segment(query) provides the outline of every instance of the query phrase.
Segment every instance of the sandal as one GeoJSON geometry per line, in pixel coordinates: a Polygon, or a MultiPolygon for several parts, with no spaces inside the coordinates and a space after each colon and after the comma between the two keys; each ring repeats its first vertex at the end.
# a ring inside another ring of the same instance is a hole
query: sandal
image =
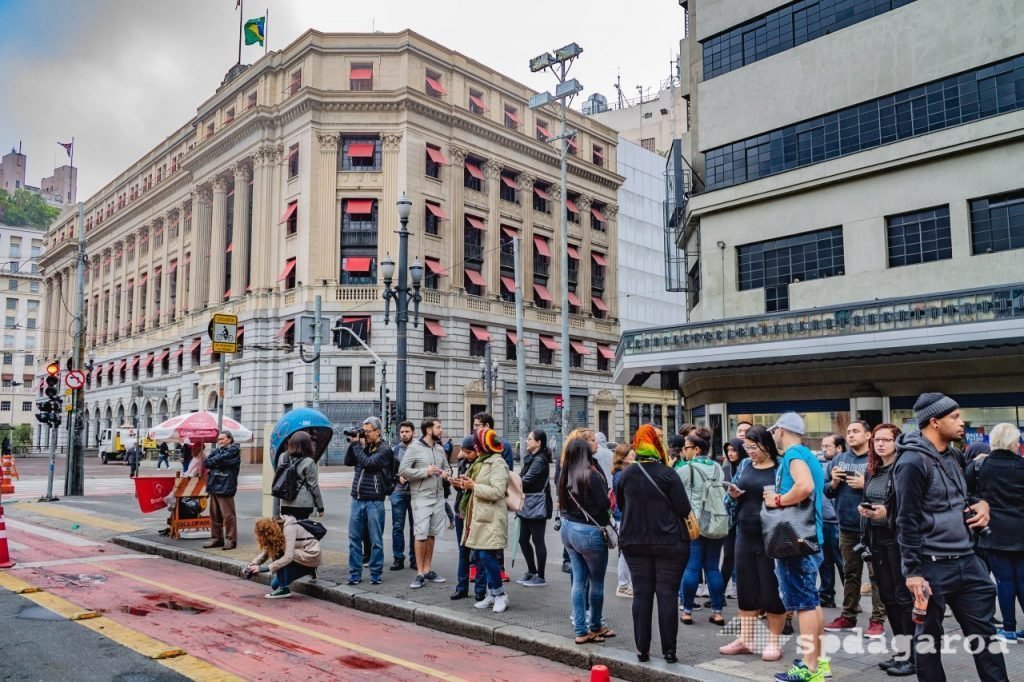
{"type": "Polygon", "coordinates": [[[721,613],[714,613],[709,617],[709,621],[713,624],[719,626],[725,626],[726,622],[724,618],[721,613]]]}
{"type": "Polygon", "coordinates": [[[683,613],[680,617],[681,622],[686,625],[692,625],[694,622],[692,616],[692,614],[688,613],[683,613]]]}
{"type": "Polygon", "coordinates": [[[587,632],[586,634],[575,638],[575,644],[580,645],[590,643],[599,643],[605,641],[604,637],[598,632],[587,632]]]}
{"type": "Polygon", "coordinates": [[[606,626],[602,626],[602,629],[595,634],[605,638],[612,638],[616,636],[616,634],[610,627],[606,626]]]}

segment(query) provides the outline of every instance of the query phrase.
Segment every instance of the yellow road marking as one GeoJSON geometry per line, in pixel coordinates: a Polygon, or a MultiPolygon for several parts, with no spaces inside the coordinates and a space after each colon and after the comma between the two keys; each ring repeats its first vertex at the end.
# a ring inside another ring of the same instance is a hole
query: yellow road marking
{"type": "Polygon", "coordinates": [[[134,631],[98,613],[79,606],[61,597],[45,591],[7,573],[0,572],[0,587],[22,595],[27,599],[83,626],[192,679],[204,682],[234,682],[242,679],[186,653],[180,648],[171,646],[148,636],[134,631]]]}
{"type": "Polygon", "coordinates": [[[205,603],[285,629],[289,630],[353,651],[449,682],[465,682],[463,678],[354,643],[345,641],[320,632],[271,617],[240,607],[139,576],[107,566],[96,565],[96,568],[166,591],[173,592],[193,600],[205,603]]]}
{"type": "Polygon", "coordinates": [[[141,530],[143,526],[126,523],[105,518],[92,513],[73,508],[31,503],[18,503],[12,506],[17,510],[64,520],[74,523],[89,525],[117,532],[131,532],[141,530]]]}

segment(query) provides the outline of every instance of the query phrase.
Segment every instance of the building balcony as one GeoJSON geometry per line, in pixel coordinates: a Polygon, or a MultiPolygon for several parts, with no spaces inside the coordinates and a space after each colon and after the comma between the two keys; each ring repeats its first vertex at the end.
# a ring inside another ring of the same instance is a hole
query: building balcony
{"type": "Polygon", "coordinates": [[[378,233],[376,229],[372,230],[356,230],[344,229],[341,233],[341,248],[352,247],[377,247],[378,233]]]}
{"type": "Polygon", "coordinates": [[[892,353],[986,346],[1019,343],[1024,331],[1024,282],[1007,285],[847,304],[810,309],[629,331],[624,333],[616,351],[616,380],[621,383],[652,367],[682,370],[855,356],[875,357],[892,353]]]}
{"type": "Polygon", "coordinates": [[[502,250],[500,254],[500,264],[501,268],[505,269],[506,268],[510,270],[514,271],[515,264],[514,253],[508,252],[502,250]]]}
{"type": "Polygon", "coordinates": [[[549,275],[549,259],[545,258],[535,258],[533,262],[533,272],[535,276],[548,277],[549,275]]]}
{"type": "Polygon", "coordinates": [[[464,242],[464,257],[466,262],[475,263],[483,263],[483,259],[484,249],[483,245],[469,242],[464,242]]]}

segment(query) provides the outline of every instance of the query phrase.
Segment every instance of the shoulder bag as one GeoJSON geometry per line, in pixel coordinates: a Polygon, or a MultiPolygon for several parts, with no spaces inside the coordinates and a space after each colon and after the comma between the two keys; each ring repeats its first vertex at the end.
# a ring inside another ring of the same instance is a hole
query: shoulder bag
{"type": "Polygon", "coordinates": [[[571,492],[567,490],[570,497],[577,506],[581,513],[587,518],[591,525],[598,527],[604,539],[608,549],[613,549],[617,547],[618,543],[618,533],[613,526],[609,525],[603,526],[594,520],[589,514],[575,498],[571,492]]]}
{"type": "MultiPolygon", "coordinates": [[[[685,526],[689,540],[696,540],[700,535],[700,528],[696,517],[691,508],[691,510],[685,519],[682,520],[685,526]]],[[[642,472],[645,476],[668,504],[671,510],[673,505],[667,496],[653,480],[645,469],[642,464],[637,464],[642,472]]]]}
{"type": "MultiPolygon", "coordinates": [[[[814,492],[807,498],[798,504],[784,507],[769,508],[762,503],[760,517],[765,544],[765,552],[769,557],[777,559],[813,555],[820,551],[817,533],[817,522],[814,492]]],[[[777,490],[781,482],[781,467],[776,479],[777,490]]]]}

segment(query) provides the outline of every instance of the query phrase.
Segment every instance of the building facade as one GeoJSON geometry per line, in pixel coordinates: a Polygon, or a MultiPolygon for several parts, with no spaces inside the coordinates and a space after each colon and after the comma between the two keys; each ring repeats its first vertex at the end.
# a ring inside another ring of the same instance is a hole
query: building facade
{"type": "Polygon", "coordinates": [[[1016,0],[981,0],[967,14],[956,0],[869,2],[748,1],[731,3],[691,0],[682,3],[691,30],[681,44],[686,74],[680,91],[690,104],[692,128],[683,139],[683,155],[697,172],[692,191],[679,196],[671,214],[684,261],[691,322],[626,333],[618,351],[617,380],[626,383],[639,371],[662,371],[679,384],[693,416],[730,434],[739,418],[769,424],[779,412],[793,408],[807,415],[811,439],[844,427],[851,418],[910,424],[914,399],[922,391],[941,390],[960,400],[969,427],[979,434],[1001,420],[1024,424],[1024,347],[1024,280],[1016,267],[1024,242],[1024,35],[1016,0]]]}
{"type": "Polygon", "coordinates": [[[39,260],[42,254],[44,235],[42,230],[29,227],[13,227],[0,223],[0,282],[3,290],[4,304],[3,337],[0,352],[0,427],[5,428],[25,424],[36,424],[33,414],[36,393],[34,379],[37,369],[37,360],[42,352],[41,339],[47,324],[43,314],[43,278],[39,260]]]}
{"type": "MultiPolygon", "coordinates": [[[[554,432],[554,397],[559,391],[560,353],[569,351],[573,367],[572,421],[614,426],[617,403],[609,361],[619,331],[616,265],[617,209],[616,137],[614,131],[574,113],[570,124],[579,131],[570,156],[568,188],[557,187],[558,155],[546,139],[558,112],[527,108],[531,91],[512,80],[414,33],[324,34],[311,30],[282,51],[271,53],[250,67],[234,67],[216,93],[199,107],[197,116],[87,201],[84,225],[89,262],[86,286],[87,344],[92,364],[86,396],[89,445],[101,427],[130,421],[144,428],[171,414],[215,407],[219,368],[205,330],[213,312],[237,313],[243,350],[228,359],[225,411],[260,433],[286,410],[313,401],[313,366],[301,361],[299,344],[311,342],[314,298],[323,298],[326,344],[321,358],[320,395],[322,409],[340,429],[380,410],[382,372],[394,397],[395,328],[385,324],[379,263],[387,256],[397,260],[397,202],[404,191],[412,202],[410,252],[425,268],[419,326],[409,329],[408,417],[438,415],[456,437],[487,401],[480,365],[488,345],[498,370],[493,398],[499,429],[514,431],[515,367],[512,237],[523,243],[526,345],[531,423],[554,432]],[[561,200],[569,205],[571,311],[560,310],[558,218],[561,200]],[[367,343],[380,362],[344,332],[342,349],[332,347],[327,327],[341,323],[367,343]],[[557,341],[562,313],[571,315],[572,348],[562,349],[557,341]]],[[[76,223],[68,217],[51,227],[46,262],[49,313],[62,320],[69,314],[54,302],[72,286],[76,223]]],[[[48,358],[68,352],[70,338],[47,335],[48,358]]]]}
{"type": "Polygon", "coordinates": [[[674,140],[687,131],[687,102],[679,96],[679,80],[673,77],[661,83],[656,94],[649,94],[632,98],[624,98],[603,110],[595,111],[590,114],[595,120],[616,130],[624,138],[651,152],[665,154],[674,140]]]}
{"type": "Polygon", "coordinates": [[[53,176],[42,178],[39,192],[45,199],[53,203],[72,205],[77,202],[77,175],[78,169],[69,165],[65,165],[55,168],[53,176]]]}
{"type": "Polygon", "coordinates": [[[11,194],[20,189],[26,189],[27,156],[19,151],[12,148],[11,151],[4,155],[0,161],[0,187],[11,194]]]}

